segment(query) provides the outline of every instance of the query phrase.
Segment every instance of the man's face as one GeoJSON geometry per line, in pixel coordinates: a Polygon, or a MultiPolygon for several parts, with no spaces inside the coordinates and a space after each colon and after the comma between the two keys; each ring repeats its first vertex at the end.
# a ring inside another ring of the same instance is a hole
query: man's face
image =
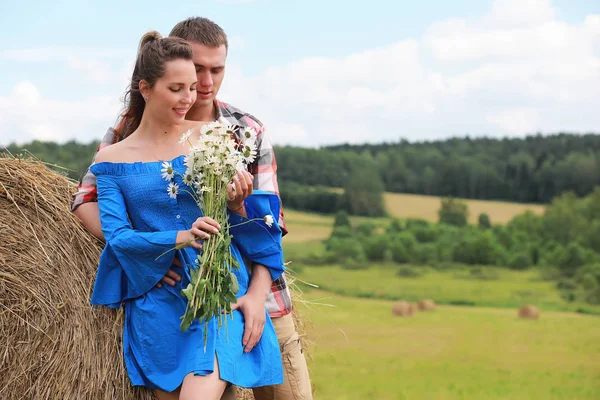
{"type": "Polygon", "coordinates": [[[212,106],[213,102],[217,95],[224,77],[227,52],[226,47],[222,45],[218,47],[211,47],[195,42],[189,42],[193,50],[193,61],[195,66],[197,79],[197,100],[193,107],[198,108],[212,106]]]}

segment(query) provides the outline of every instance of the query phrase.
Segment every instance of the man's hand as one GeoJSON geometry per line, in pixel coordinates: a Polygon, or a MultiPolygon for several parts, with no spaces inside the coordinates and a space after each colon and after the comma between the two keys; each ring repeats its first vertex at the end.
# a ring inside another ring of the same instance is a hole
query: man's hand
{"type": "Polygon", "coordinates": [[[233,183],[228,185],[227,189],[228,197],[228,208],[234,212],[240,209],[244,205],[244,200],[252,194],[253,190],[253,175],[245,170],[241,170],[233,179],[233,183]]]}
{"type": "Polygon", "coordinates": [[[242,341],[244,348],[244,352],[248,353],[256,346],[262,335],[266,318],[265,304],[267,299],[265,295],[248,293],[240,298],[239,297],[237,303],[231,303],[232,310],[240,309],[245,319],[244,333],[242,341]]]}
{"type": "MultiPolygon", "coordinates": [[[[172,269],[169,269],[167,273],[161,280],[161,281],[156,284],[156,287],[161,288],[162,286],[162,282],[163,282],[172,287],[173,287],[177,284],[175,283],[181,281],[181,276],[176,272],[172,269]]],[[[172,264],[178,267],[181,267],[181,263],[177,257],[175,257],[172,264]]]]}

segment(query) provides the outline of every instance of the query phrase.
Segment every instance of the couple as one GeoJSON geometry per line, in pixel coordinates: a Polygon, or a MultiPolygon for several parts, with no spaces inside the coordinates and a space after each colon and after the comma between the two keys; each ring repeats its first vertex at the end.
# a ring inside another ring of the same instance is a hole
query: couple
{"type": "Polygon", "coordinates": [[[153,389],[159,399],[236,399],[236,386],[252,387],[256,399],[312,399],[307,367],[291,314],[291,299],[283,271],[281,246],[266,246],[286,232],[277,192],[275,157],[263,126],[254,117],[215,99],[224,76],[228,38],[219,26],[204,18],[191,18],[176,24],[167,39],[152,31],[142,38],[122,118],[115,129],[109,129],[90,168],[83,177],[73,203],[73,211],[92,234],[105,241],[91,303],[115,307],[124,306],[126,315],[123,338],[126,367],[132,383],[153,389]],[[274,224],[270,232],[244,225],[232,229],[232,250],[243,267],[242,255],[252,266],[235,270],[240,286],[234,321],[229,320],[228,335],[211,320],[207,345],[204,351],[203,326],[196,321],[187,331],[181,333],[179,325],[187,302],[180,290],[187,285],[189,260],[194,260],[202,241],[217,233],[221,227],[215,220],[199,215],[195,202],[183,193],[171,200],[160,173],[162,162],[169,161],[182,174],[185,170],[183,157],[189,150],[179,143],[180,134],[190,129],[198,136],[200,126],[223,118],[232,124],[256,129],[258,153],[255,162],[235,177],[229,192],[228,210],[232,220],[251,215],[279,214],[279,224],[274,224]],[[190,238],[197,238],[185,248],[155,261],[158,256],[177,245],[188,243],[190,238]],[[254,188],[261,189],[262,194],[251,194],[254,188]]]}

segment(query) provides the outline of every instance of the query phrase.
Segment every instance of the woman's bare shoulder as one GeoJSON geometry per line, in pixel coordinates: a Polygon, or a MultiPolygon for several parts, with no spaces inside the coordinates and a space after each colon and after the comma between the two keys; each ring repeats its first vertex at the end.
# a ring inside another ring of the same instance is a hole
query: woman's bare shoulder
{"type": "Polygon", "coordinates": [[[96,155],[95,159],[95,163],[108,162],[112,162],[116,163],[119,162],[123,162],[127,160],[127,144],[123,141],[108,146],[100,150],[96,155]]]}

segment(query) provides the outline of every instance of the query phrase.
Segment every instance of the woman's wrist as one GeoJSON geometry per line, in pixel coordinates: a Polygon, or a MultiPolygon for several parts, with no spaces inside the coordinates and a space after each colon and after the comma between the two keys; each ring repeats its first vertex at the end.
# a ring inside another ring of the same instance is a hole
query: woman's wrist
{"type": "Polygon", "coordinates": [[[178,231],[176,238],[176,246],[182,246],[188,244],[193,239],[191,234],[191,230],[185,230],[183,231],[178,231]]]}

